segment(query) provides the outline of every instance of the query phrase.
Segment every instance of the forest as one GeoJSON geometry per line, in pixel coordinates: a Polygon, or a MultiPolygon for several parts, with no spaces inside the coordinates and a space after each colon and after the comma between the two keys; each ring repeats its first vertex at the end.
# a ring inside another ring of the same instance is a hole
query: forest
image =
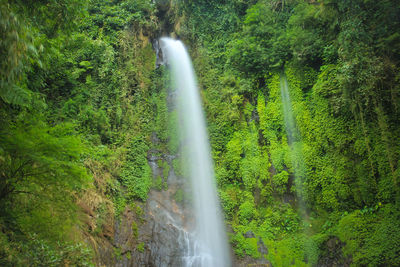
{"type": "MultiPolygon", "coordinates": [[[[171,189],[167,178],[172,172],[184,180],[185,171],[180,158],[180,143],[175,125],[178,121],[176,111],[171,110],[168,67],[161,60],[155,44],[160,37],[170,36],[181,40],[186,46],[193,61],[206,118],[217,188],[235,266],[400,266],[400,3],[396,0],[123,0],[0,0],[0,266],[167,266],[136,261],[154,253],[145,234],[151,192],[166,192],[171,189]],[[160,174],[155,175],[149,161],[154,153],[160,174]]],[[[180,205],[190,202],[190,197],[180,187],[174,194],[174,201],[180,205]]]]}

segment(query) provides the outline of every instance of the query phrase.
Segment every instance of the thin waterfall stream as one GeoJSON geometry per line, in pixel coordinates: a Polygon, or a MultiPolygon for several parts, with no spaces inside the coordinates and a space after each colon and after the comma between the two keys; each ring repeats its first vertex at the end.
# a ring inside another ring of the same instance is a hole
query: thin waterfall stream
{"type": "Polygon", "coordinates": [[[305,165],[302,153],[302,144],[300,132],[298,131],[296,123],[295,116],[293,112],[292,101],[290,96],[290,92],[288,83],[285,73],[281,74],[280,83],[281,95],[283,110],[284,120],[288,143],[290,150],[290,155],[292,163],[294,178],[294,183],[296,188],[296,192],[298,201],[298,209],[302,216],[306,215],[305,214],[305,202],[304,204],[305,196],[303,182],[305,178],[305,165]]]}
{"type": "MultiPolygon", "coordinates": [[[[291,100],[289,83],[284,72],[280,76],[280,84],[282,107],[283,114],[288,144],[290,151],[290,156],[293,170],[295,190],[297,198],[297,210],[304,227],[303,231],[307,236],[311,236],[310,227],[311,225],[309,220],[309,216],[307,215],[306,204],[307,195],[305,190],[306,172],[306,167],[303,154],[303,147],[302,138],[299,129],[297,128],[296,117],[293,108],[297,98],[291,100]]],[[[312,251],[317,245],[312,239],[308,239],[303,245],[305,248],[306,258],[310,257],[313,253],[312,251]]]]}
{"type": "Polygon", "coordinates": [[[220,267],[231,266],[231,262],[226,233],[216,189],[213,167],[205,120],[202,108],[200,95],[191,61],[186,49],[181,41],[168,38],[161,38],[161,47],[166,58],[172,73],[172,85],[176,91],[177,108],[181,124],[180,130],[181,139],[185,148],[185,159],[188,163],[188,174],[191,184],[195,222],[193,233],[189,233],[185,238],[188,241],[186,247],[186,254],[183,260],[183,266],[220,267]]]}

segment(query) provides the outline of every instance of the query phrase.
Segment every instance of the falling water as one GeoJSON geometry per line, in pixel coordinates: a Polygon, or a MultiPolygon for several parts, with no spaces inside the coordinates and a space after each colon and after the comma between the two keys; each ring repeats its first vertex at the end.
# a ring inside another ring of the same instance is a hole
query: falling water
{"type": "Polygon", "coordinates": [[[213,168],[205,121],[202,109],[200,96],[190,58],[182,42],[168,38],[162,38],[161,41],[162,50],[172,71],[172,81],[177,93],[177,105],[181,123],[181,133],[182,139],[186,145],[187,149],[188,170],[192,186],[193,203],[196,222],[195,232],[191,234],[195,237],[191,245],[188,245],[188,256],[191,260],[186,260],[186,266],[219,267],[230,266],[230,257],[227,243],[226,232],[222,220],[221,210],[215,189],[213,168]]]}
{"type": "Polygon", "coordinates": [[[281,86],[281,95],[284,115],[285,127],[287,135],[289,145],[292,145],[294,141],[295,142],[299,141],[299,137],[294,118],[291,99],[290,98],[288,83],[285,75],[283,74],[282,73],[280,82],[281,86]]]}
{"type": "Polygon", "coordinates": [[[298,207],[300,212],[304,217],[305,209],[304,201],[305,197],[305,193],[304,189],[303,182],[305,178],[305,166],[302,154],[302,146],[301,137],[296,125],[295,118],[293,113],[292,102],[290,96],[289,88],[286,75],[282,73],[280,82],[282,103],[283,109],[284,119],[288,142],[291,152],[291,159],[293,167],[294,176],[297,196],[298,198],[298,207]]]}

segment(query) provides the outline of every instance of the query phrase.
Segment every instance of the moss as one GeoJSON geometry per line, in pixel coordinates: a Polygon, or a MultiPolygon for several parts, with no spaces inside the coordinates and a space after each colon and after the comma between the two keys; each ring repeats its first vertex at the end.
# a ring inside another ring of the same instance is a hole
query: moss
{"type": "Polygon", "coordinates": [[[172,162],[172,166],[174,171],[177,176],[182,176],[183,174],[182,170],[181,161],[179,158],[174,158],[172,162]]]}
{"type": "Polygon", "coordinates": [[[257,238],[246,238],[245,240],[244,249],[246,254],[254,258],[258,258],[262,255],[258,252],[257,238]]]}
{"type": "Polygon", "coordinates": [[[139,252],[143,253],[145,248],[145,246],[144,242],[142,242],[138,244],[137,247],[136,247],[139,252]]]}
{"type": "Polygon", "coordinates": [[[168,190],[168,184],[165,180],[163,183],[163,188],[164,190],[168,190]]]}
{"type": "Polygon", "coordinates": [[[236,255],[242,257],[245,255],[247,255],[253,258],[257,258],[261,257],[261,255],[258,251],[258,239],[254,237],[255,238],[247,238],[240,232],[231,237],[231,241],[233,244],[234,250],[236,255]]]}
{"type": "Polygon", "coordinates": [[[301,238],[294,237],[296,238],[291,238],[273,241],[271,240],[264,240],[264,242],[268,248],[269,252],[266,258],[271,262],[272,266],[280,267],[291,266],[310,266],[304,262],[304,240],[300,237],[301,238]]]}
{"type": "Polygon", "coordinates": [[[126,198],[121,193],[115,197],[113,201],[114,202],[115,216],[118,218],[116,219],[120,219],[122,212],[124,211],[127,204],[126,198]]]}
{"type": "Polygon", "coordinates": [[[177,154],[178,152],[180,143],[178,131],[179,127],[178,122],[178,115],[176,110],[172,110],[174,111],[169,112],[168,117],[169,121],[168,128],[168,142],[167,146],[169,153],[173,154],[177,154]]]}
{"type": "Polygon", "coordinates": [[[138,226],[136,222],[134,220],[131,225],[132,233],[134,239],[137,239],[138,237],[138,226]]]}
{"type": "Polygon", "coordinates": [[[164,161],[163,164],[163,177],[165,182],[168,178],[169,172],[170,171],[170,167],[167,161],[164,161]]]}
{"type": "Polygon", "coordinates": [[[157,177],[154,181],[154,183],[153,181],[154,186],[156,189],[161,191],[163,187],[163,180],[161,176],[157,176],[157,177]]]}
{"type": "Polygon", "coordinates": [[[251,220],[255,218],[256,214],[256,208],[254,202],[254,200],[251,194],[247,193],[248,199],[240,205],[238,213],[239,221],[242,225],[244,225],[248,224],[251,220]]]}
{"type": "Polygon", "coordinates": [[[180,187],[175,193],[174,196],[175,201],[179,203],[183,203],[184,192],[183,191],[180,187]]]}
{"type": "Polygon", "coordinates": [[[161,168],[163,167],[163,160],[162,159],[158,159],[157,162],[158,167],[161,168]]]}
{"type": "Polygon", "coordinates": [[[136,205],[136,211],[135,211],[137,216],[140,217],[142,217],[144,214],[143,209],[138,205],[136,205]]]}
{"type": "Polygon", "coordinates": [[[116,257],[117,261],[121,260],[122,258],[122,249],[118,247],[115,247],[114,250],[114,256],[116,257]]]}
{"type": "Polygon", "coordinates": [[[121,175],[122,184],[126,189],[125,197],[132,200],[137,199],[144,201],[147,199],[148,195],[152,182],[152,171],[147,161],[147,152],[149,148],[148,142],[144,136],[138,136],[133,139],[130,146],[125,164],[122,170],[121,175]]]}

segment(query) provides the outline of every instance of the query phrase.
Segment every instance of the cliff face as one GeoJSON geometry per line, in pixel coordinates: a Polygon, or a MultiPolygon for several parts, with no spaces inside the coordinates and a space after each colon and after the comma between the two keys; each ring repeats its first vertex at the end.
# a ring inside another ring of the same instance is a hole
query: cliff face
{"type": "Polygon", "coordinates": [[[179,265],[194,245],[191,235],[190,192],[181,185],[184,178],[177,162],[179,158],[177,135],[170,123],[177,120],[166,85],[170,81],[157,41],[159,37],[167,35],[182,39],[190,52],[196,72],[207,119],[217,185],[233,251],[239,265],[253,264],[281,266],[298,265],[354,265],[399,266],[399,215],[400,117],[399,48],[400,8],[396,0],[374,1],[269,1],[265,0],[187,1],[149,0],[105,1],[101,0],[19,1],[1,0],[0,5],[1,62],[0,70],[0,266],[63,265],[90,266],[91,253],[86,244],[95,251],[96,263],[101,266],[132,265],[179,265]],[[289,107],[298,138],[289,140],[283,99],[289,107]],[[287,78],[286,97],[281,94],[283,71],[287,78]]]}
{"type": "MultiPolygon", "coordinates": [[[[177,178],[173,155],[177,155],[176,140],[168,122],[174,119],[166,87],[169,78],[164,69],[158,38],[165,35],[181,38],[187,45],[194,61],[206,111],[220,197],[230,231],[231,246],[238,266],[261,265],[319,264],[325,266],[350,264],[352,255],[360,253],[345,243],[354,240],[360,246],[368,245],[368,256],[360,255],[355,259],[360,265],[366,259],[375,259],[374,241],[381,240],[375,234],[396,224],[396,215],[390,214],[397,190],[396,182],[398,154],[395,150],[398,131],[397,65],[396,48],[379,51],[391,39],[396,23],[377,32],[367,10],[387,10],[394,19],[398,17],[397,12],[389,12],[394,2],[388,1],[383,5],[363,3],[353,6],[343,1],[328,3],[284,1],[260,1],[192,2],[157,1],[150,20],[156,23],[130,24],[120,40],[123,99],[123,114],[135,114],[132,121],[120,128],[132,133],[122,145],[132,153],[132,158],[140,158],[148,167],[126,170],[126,166],[137,164],[123,152],[116,172],[110,175],[121,182],[120,196],[102,204],[108,212],[95,248],[100,262],[104,264],[164,266],[180,264],[190,246],[190,237],[184,229],[190,229],[191,214],[176,195],[182,194],[181,178],[177,178]],[[294,141],[288,139],[280,87],[283,67],[288,78],[286,94],[290,95],[294,128],[299,138],[294,141]],[[363,36],[356,36],[352,19],[355,14],[362,14],[363,36]],[[366,235],[358,235],[352,224],[372,227],[366,235]],[[133,136],[147,145],[139,151],[129,144],[133,136]],[[377,36],[380,44],[373,44],[369,38],[362,39],[362,47],[354,43],[368,35],[377,36]],[[128,191],[143,181],[144,187],[128,191]],[[127,200],[120,208],[120,199],[127,200]],[[149,166],[153,173],[148,175],[149,166]],[[387,62],[384,68],[380,62],[387,62]]],[[[93,201],[88,210],[90,230],[96,229],[96,212],[102,209],[99,201],[93,201]]],[[[92,167],[94,173],[101,173],[101,168],[92,167]]],[[[97,185],[105,184],[99,178],[97,185]]]]}
{"type": "Polygon", "coordinates": [[[119,259],[117,257],[116,266],[181,266],[186,252],[188,240],[188,234],[186,228],[189,215],[189,211],[185,209],[183,204],[176,201],[176,195],[178,191],[183,189],[182,178],[178,178],[173,169],[171,160],[173,156],[162,154],[159,156],[155,156],[153,151],[149,153],[148,162],[152,169],[154,185],[157,178],[162,177],[164,172],[162,188],[154,188],[150,190],[146,204],[142,206],[140,214],[127,208],[122,215],[121,220],[115,227],[116,231],[114,241],[116,246],[121,248],[121,254],[119,259]],[[166,163],[169,170],[166,174],[164,169],[158,166],[157,162],[163,159],[166,163]]]}

